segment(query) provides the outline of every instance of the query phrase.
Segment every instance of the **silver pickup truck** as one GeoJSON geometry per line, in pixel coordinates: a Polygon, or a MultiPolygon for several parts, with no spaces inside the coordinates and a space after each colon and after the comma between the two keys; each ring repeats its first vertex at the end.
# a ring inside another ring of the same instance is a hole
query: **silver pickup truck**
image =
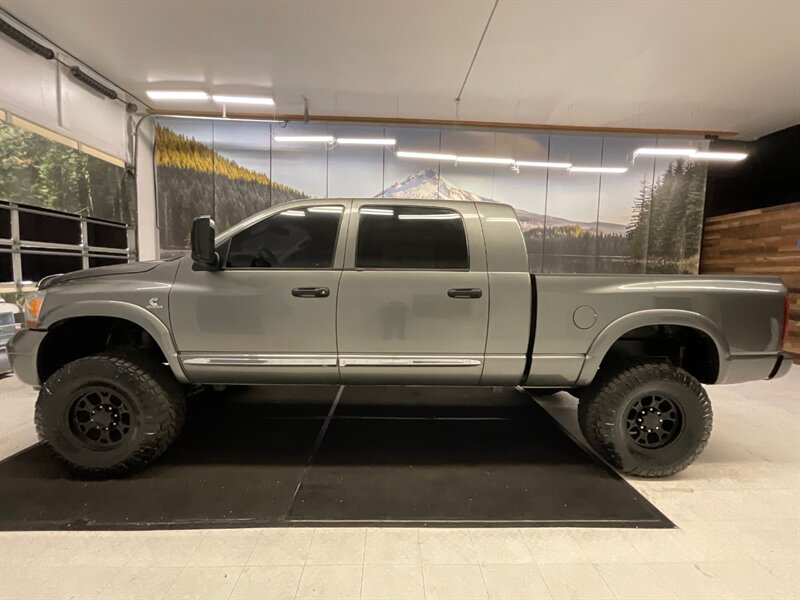
{"type": "Polygon", "coordinates": [[[327,199],[292,202],[267,209],[216,237],[212,219],[202,216],[192,225],[192,257],[98,268],[45,278],[27,302],[27,326],[7,346],[19,379],[41,389],[35,410],[38,433],[71,468],[97,474],[120,474],[149,463],[165,451],[179,433],[185,413],[185,389],[190,385],[273,384],[379,384],[515,386],[570,391],[579,398],[579,424],[590,445],[615,468],[640,476],[666,476],[684,469],[699,455],[709,438],[712,422],[711,404],[701,384],[733,383],[781,376],[792,364],[780,351],[787,324],[787,291],[777,278],[652,275],[530,275],[525,243],[512,207],[497,203],[380,199],[327,199]]]}

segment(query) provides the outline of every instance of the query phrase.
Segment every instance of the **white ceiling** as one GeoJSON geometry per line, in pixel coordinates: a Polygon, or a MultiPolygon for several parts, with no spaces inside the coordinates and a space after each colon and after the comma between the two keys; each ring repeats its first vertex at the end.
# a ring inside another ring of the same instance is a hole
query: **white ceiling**
{"type": "MultiPolygon", "coordinates": [[[[279,114],[302,113],[304,96],[309,97],[311,114],[446,119],[456,118],[455,99],[494,1],[303,1],[285,2],[189,1],[0,0],[0,5],[121,86],[143,99],[147,89],[203,89],[210,92],[274,94],[279,114]]],[[[544,124],[737,131],[748,140],[800,122],[800,1],[515,1],[501,0],[462,97],[459,112],[460,119],[544,124]]],[[[212,103],[148,103],[155,109],[214,110],[212,103]]]]}

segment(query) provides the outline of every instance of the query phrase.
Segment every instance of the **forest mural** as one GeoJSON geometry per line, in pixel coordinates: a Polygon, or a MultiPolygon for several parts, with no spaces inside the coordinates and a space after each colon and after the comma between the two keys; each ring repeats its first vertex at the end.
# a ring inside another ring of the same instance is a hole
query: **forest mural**
{"type": "Polygon", "coordinates": [[[688,144],[704,149],[706,141],[616,136],[556,135],[499,131],[293,123],[289,125],[161,118],[156,129],[156,177],[161,252],[164,257],[187,251],[191,221],[200,214],[213,214],[220,232],[262,209],[294,199],[310,197],[384,197],[504,202],[514,206],[526,241],[532,271],[556,273],[697,273],[706,177],[705,165],[684,159],[653,158],[632,160],[634,149],[644,146],[688,144]],[[393,137],[399,148],[468,155],[512,156],[516,159],[630,167],[625,174],[581,174],[545,169],[520,169],[520,173],[493,165],[460,165],[398,158],[392,148],[344,146],[274,141],[274,135],[322,135],[360,137],[393,137]]]}
{"type": "Polygon", "coordinates": [[[155,159],[157,167],[159,208],[162,249],[186,249],[192,221],[199,214],[213,214],[218,229],[222,231],[272,204],[306,197],[301,191],[272,182],[266,174],[246,168],[223,156],[204,144],[159,125],[156,129],[155,159]]]}
{"type": "Polygon", "coordinates": [[[131,225],[135,225],[135,203],[132,177],[121,167],[16,126],[0,121],[0,200],[34,205],[71,213],[81,213],[91,217],[123,222],[131,225]]]}

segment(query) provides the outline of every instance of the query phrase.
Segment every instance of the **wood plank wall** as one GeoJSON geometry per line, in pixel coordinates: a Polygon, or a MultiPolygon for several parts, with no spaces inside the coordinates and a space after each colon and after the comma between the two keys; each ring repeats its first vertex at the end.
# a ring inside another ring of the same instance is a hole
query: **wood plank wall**
{"type": "Polygon", "coordinates": [[[751,274],[780,276],[790,292],[790,324],[784,349],[794,354],[796,362],[800,362],[800,202],[785,205],[713,217],[705,219],[700,262],[700,274],[751,274]]]}

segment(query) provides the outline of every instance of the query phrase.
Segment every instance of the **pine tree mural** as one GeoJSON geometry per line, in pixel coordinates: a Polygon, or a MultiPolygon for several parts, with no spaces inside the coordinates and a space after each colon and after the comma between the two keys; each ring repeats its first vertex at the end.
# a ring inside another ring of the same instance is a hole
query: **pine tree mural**
{"type": "Polygon", "coordinates": [[[219,232],[272,205],[307,196],[299,190],[273,182],[264,174],[244,167],[221,155],[199,141],[176,133],[170,129],[159,125],[156,129],[155,146],[156,175],[159,199],[160,239],[162,249],[181,250],[188,248],[191,223],[195,217],[205,214],[214,215],[219,232]]]}
{"type": "Polygon", "coordinates": [[[646,177],[641,181],[639,194],[634,200],[633,216],[626,232],[628,244],[628,256],[631,263],[630,272],[642,272],[636,265],[645,263],[646,272],[665,273],[696,273],[698,265],[706,179],[706,166],[700,163],[678,159],[670,164],[651,188],[646,177]]]}

